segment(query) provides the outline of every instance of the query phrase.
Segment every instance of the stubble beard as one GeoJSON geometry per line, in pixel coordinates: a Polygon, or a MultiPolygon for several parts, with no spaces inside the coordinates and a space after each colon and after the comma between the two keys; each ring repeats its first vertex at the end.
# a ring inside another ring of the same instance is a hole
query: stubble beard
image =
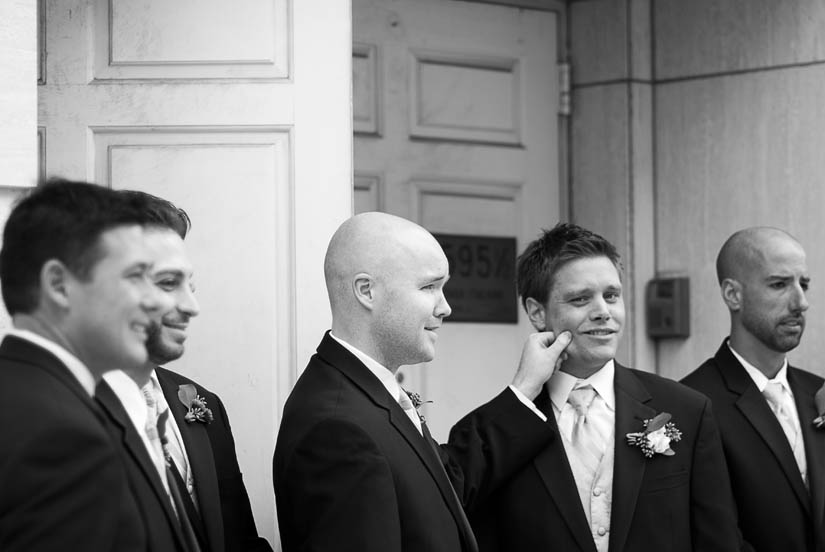
{"type": "Polygon", "coordinates": [[[153,323],[149,329],[146,344],[149,360],[155,364],[160,365],[176,360],[182,356],[184,351],[183,344],[171,346],[165,343],[163,337],[163,328],[161,323],[153,323]]]}
{"type": "Polygon", "coordinates": [[[804,318],[799,333],[788,335],[781,333],[777,323],[757,316],[753,316],[743,313],[742,322],[743,327],[752,335],[757,338],[760,342],[771,350],[780,353],[786,353],[796,348],[799,344],[804,331],[804,318]]]}

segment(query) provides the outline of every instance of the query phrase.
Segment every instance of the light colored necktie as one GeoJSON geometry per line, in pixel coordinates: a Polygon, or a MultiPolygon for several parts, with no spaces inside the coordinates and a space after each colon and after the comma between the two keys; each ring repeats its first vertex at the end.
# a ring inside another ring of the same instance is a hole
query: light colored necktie
{"type": "Polygon", "coordinates": [[[592,386],[588,385],[571,390],[567,401],[574,409],[576,415],[570,441],[575,455],[581,464],[585,466],[591,474],[595,474],[603,456],[605,447],[604,438],[599,432],[595,423],[588,419],[588,412],[596,397],[596,391],[592,386]]]}
{"type": "MultiPolygon", "coordinates": [[[[195,499],[194,484],[191,468],[184,452],[172,427],[172,421],[166,421],[167,437],[167,449],[177,468],[186,483],[188,493],[197,507],[197,500],[195,499]]],[[[169,410],[169,406],[162,393],[157,391],[153,386],[153,392],[157,401],[159,411],[169,410]]]]}
{"type": "Polygon", "coordinates": [[[406,392],[402,389],[400,389],[398,399],[399,404],[415,426],[420,434],[423,434],[421,423],[418,413],[415,408],[406,392]]]}
{"type": "Polygon", "coordinates": [[[790,445],[804,482],[807,486],[806,462],[805,457],[804,443],[802,438],[800,429],[797,425],[790,409],[795,408],[790,395],[785,392],[782,385],[777,382],[769,382],[762,393],[774,413],[782,428],[790,445]]]}
{"type": "Polygon", "coordinates": [[[153,462],[168,493],[169,491],[169,483],[166,477],[166,467],[165,456],[161,440],[158,429],[158,420],[159,416],[157,403],[153,395],[150,390],[145,387],[141,389],[147,406],[147,417],[145,431],[153,448],[152,457],[153,462]]]}
{"type": "MultiPolygon", "coordinates": [[[[193,477],[189,464],[183,451],[171,426],[171,422],[166,418],[164,424],[165,434],[167,437],[164,449],[164,454],[168,453],[175,465],[178,472],[185,483],[187,491],[196,507],[199,511],[199,507],[195,491],[193,477]]],[[[155,413],[161,413],[169,410],[169,406],[162,394],[158,392],[151,381],[141,389],[149,405],[151,400],[155,413]]]]}

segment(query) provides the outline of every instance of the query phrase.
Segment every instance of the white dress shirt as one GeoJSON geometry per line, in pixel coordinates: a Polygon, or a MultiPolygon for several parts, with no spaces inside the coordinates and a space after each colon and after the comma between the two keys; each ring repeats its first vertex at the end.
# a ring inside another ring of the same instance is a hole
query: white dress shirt
{"type": "Polygon", "coordinates": [[[120,370],[116,370],[105,373],[103,378],[115,394],[129,417],[141,439],[156,469],[165,489],[169,494],[169,489],[166,474],[165,460],[163,456],[152,443],[146,432],[146,428],[148,417],[148,409],[145,397],[133,379],[120,370]]]}
{"type": "Polygon", "coordinates": [[[8,331],[6,335],[11,335],[28,341],[48,351],[58,358],[67,368],[77,380],[90,397],[94,397],[95,385],[95,380],[90,370],[76,357],[60,345],[31,331],[22,329],[15,328],[8,331]]]}
{"type": "MultiPolygon", "coordinates": [[[[559,370],[555,372],[546,385],[551,399],[554,414],[561,434],[569,440],[572,434],[576,415],[575,410],[567,401],[570,392],[576,386],[577,382],[582,382],[579,386],[589,384],[597,391],[597,398],[591,408],[595,408],[593,423],[598,423],[600,432],[603,436],[611,434],[615,425],[615,399],[614,380],[615,368],[614,361],[610,360],[598,371],[586,379],[580,379],[559,370]],[[604,410],[599,409],[599,397],[605,408],[604,410]]],[[[605,445],[612,446],[612,442],[605,445]]]]}
{"type": "Polygon", "coordinates": [[[609,534],[611,522],[615,438],[615,393],[614,386],[615,364],[611,359],[598,371],[586,379],[580,379],[561,371],[557,371],[546,384],[550,397],[554,413],[568,458],[575,457],[572,437],[577,415],[575,409],[568,401],[569,393],[576,387],[590,386],[596,391],[596,395],[587,412],[587,423],[596,427],[596,431],[602,436],[604,454],[595,473],[585,468],[578,462],[570,462],[579,497],[598,552],[607,552],[609,544],[609,534]]]}
{"type": "MultiPolygon", "coordinates": [[[[390,395],[397,403],[399,394],[403,392],[394,375],[389,369],[385,367],[365,353],[347,342],[335,336],[330,331],[330,336],[360,360],[367,368],[381,383],[386,389],[390,395]]],[[[415,412],[404,410],[405,413],[419,431],[419,433],[422,433],[421,421],[415,412]]]]}

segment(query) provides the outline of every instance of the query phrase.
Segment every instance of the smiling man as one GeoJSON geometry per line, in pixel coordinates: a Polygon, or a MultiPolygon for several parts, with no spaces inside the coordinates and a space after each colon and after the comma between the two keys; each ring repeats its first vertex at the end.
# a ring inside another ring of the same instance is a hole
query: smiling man
{"type": "Polygon", "coordinates": [[[535,402],[557,436],[490,501],[490,508],[473,517],[481,551],[548,550],[618,552],[737,550],[739,542],[733,504],[719,436],[707,398],[683,386],[649,373],[628,369],[614,360],[626,318],[619,256],[613,245],[600,236],[573,224],[559,224],[528,245],[518,262],[518,290],[529,319],[538,331],[570,332],[573,336],[560,369],[551,377],[535,402]],[[656,432],[646,436],[646,420],[656,432]],[[660,420],[674,424],[659,429],[660,420]]]}
{"type": "Polygon", "coordinates": [[[439,327],[451,311],[443,292],[449,276],[447,259],[434,237],[422,227],[399,217],[381,213],[363,213],[344,222],[334,234],[327,251],[324,269],[332,312],[332,324],[286,402],[274,456],[274,484],[283,550],[386,552],[418,551],[439,552],[476,552],[477,544],[462,507],[475,508],[507,477],[522,467],[553,437],[549,426],[529,408],[553,369],[569,337],[538,333],[528,339],[512,386],[464,419],[463,430],[452,436],[449,445],[438,447],[408,396],[394,378],[399,366],[427,362],[434,359],[439,327]]]}
{"type": "Polygon", "coordinates": [[[189,323],[200,311],[194,292],[193,269],[183,241],[190,228],[190,219],[185,212],[166,200],[142,192],[120,191],[122,196],[154,223],[153,229],[145,235],[153,256],[152,282],[159,293],[170,301],[171,307],[158,314],[146,340],[147,361],[126,371],[108,373],[98,388],[97,397],[115,427],[119,428],[132,484],[144,515],[153,529],[149,549],[214,552],[264,552],[272,550],[266,540],[258,536],[248,497],[239,468],[227,414],[219,397],[188,378],[160,366],[180,358],[184,353],[189,323]],[[200,416],[187,418],[194,397],[204,405],[200,416]],[[165,443],[158,447],[153,440],[162,433],[165,443]],[[191,390],[190,395],[181,396],[181,389],[191,390]]]}
{"type": "Polygon", "coordinates": [[[816,428],[812,421],[819,415],[813,397],[823,383],[823,378],[788,365],[786,354],[799,345],[805,326],[805,316],[809,305],[806,297],[810,280],[804,250],[797,240],[782,230],[764,227],[753,227],[736,232],[725,243],[718,254],[716,267],[722,298],[730,312],[730,334],[715,354],[682,382],[704,393],[712,400],[723,441],[738,511],[740,527],[745,540],[754,550],[761,552],[796,550],[825,551],[825,429],[816,428]]]}
{"type": "Polygon", "coordinates": [[[133,209],[114,191],[91,184],[52,179],[26,194],[13,208],[4,229],[0,266],[3,299],[14,325],[0,347],[0,550],[33,552],[59,550],[146,551],[148,527],[141,520],[123,465],[94,399],[95,385],[106,371],[138,367],[147,361],[145,342],[152,319],[171,306],[171,302],[153,286],[150,278],[154,256],[146,240],[151,224],[141,211],[133,209]]]}

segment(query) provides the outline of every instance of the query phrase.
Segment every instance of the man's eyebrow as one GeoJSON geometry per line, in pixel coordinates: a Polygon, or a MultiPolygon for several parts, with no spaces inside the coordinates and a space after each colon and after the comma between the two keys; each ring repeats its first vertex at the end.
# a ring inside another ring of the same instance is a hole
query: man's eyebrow
{"type": "Polygon", "coordinates": [[[765,280],[780,280],[784,281],[791,280],[795,277],[794,276],[790,274],[770,274],[765,277],[765,280]]]}
{"type": "Polygon", "coordinates": [[[154,265],[154,263],[142,261],[138,261],[127,266],[124,270],[124,272],[129,272],[137,269],[142,272],[146,272],[152,269],[154,265]]]}
{"type": "Polygon", "coordinates": [[[156,275],[178,275],[182,276],[186,273],[182,269],[174,268],[168,268],[166,269],[162,269],[155,272],[156,275]]]}
{"type": "Polygon", "coordinates": [[[588,286],[583,286],[571,289],[570,289],[562,293],[562,297],[567,298],[579,295],[591,293],[593,292],[593,288],[588,286]]]}
{"type": "Polygon", "coordinates": [[[443,280],[445,284],[450,278],[450,274],[430,274],[425,276],[420,280],[423,282],[432,283],[437,282],[443,280]]]}

